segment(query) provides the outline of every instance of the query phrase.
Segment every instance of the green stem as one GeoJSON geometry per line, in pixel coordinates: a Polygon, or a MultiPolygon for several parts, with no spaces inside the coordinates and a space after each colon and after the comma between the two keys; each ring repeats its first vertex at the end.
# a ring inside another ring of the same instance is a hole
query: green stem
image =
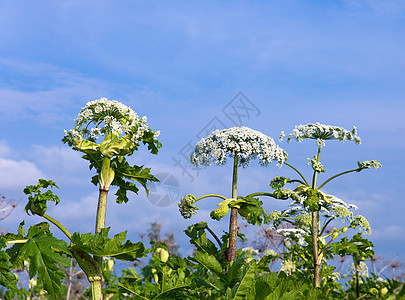
{"type": "MultiPolygon", "coordinates": [[[[317,175],[319,173],[315,170],[314,169],[312,184],[312,189],[314,189],[315,191],[316,187],[317,175]]],[[[316,157],[317,163],[319,163],[320,157],[321,146],[318,146],[318,152],[316,157]]]]}
{"type": "MultiPolygon", "coordinates": [[[[99,196],[96,216],[96,220],[95,233],[100,233],[103,228],[105,228],[106,213],[107,203],[107,198],[109,190],[110,185],[114,179],[115,173],[111,166],[111,162],[110,158],[104,157],[103,160],[101,171],[99,175],[99,196]]],[[[93,290],[93,281],[92,283],[93,299],[102,299],[102,285],[100,280],[100,286],[95,280],[95,286],[93,290]],[[98,297],[101,289],[101,298],[94,298],[98,297]],[[94,294],[96,291],[96,295],[94,294]]],[[[102,268],[102,261],[103,257],[99,256],[92,256],[97,263],[100,269],[102,268]]]]}
{"type": "Polygon", "coordinates": [[[101,232],[101,229],[105,228],[106,210],[108,190],[102,189],[100,188],[99,192],[99,196],[97,209],[96,222],[95,232],[96,234],[101,232]]]}
{"type": "Polygon", "coordinates": [[[43,217],[52,223],[60,229],[69,239],[70,241],[72,238],[72,234],[60,223],[59,222],[48,215],[47,214],[43,214],[42,217],[43,217]]]}
{"type": "MultiPolygon", "coordinates": [[[[228,261],[230,262],[234,260],[236,250],[237,236],[238,232],[237,231],[238,208],[232,206],[231,211],[229,229],[229,240],[228,257],[228,261]]],[[[232,190],[232,198],[235,199],[237,198],[237,182],[238,160],[238,156],[239,155],[235,154],[234,161],[233,169],[232,190]]]]}
{"type": "Polygon", "coordinates": [[[103,296],[102,281],[101,277],[97,278],[89,278],[91,284],[92,294],[92,299],[95,300],[103,300],[103,296]]]}
{"type": "MultiPolygon", "coordinates": [[[[319,211],[311,211],[312,239],[313,246],[314,268],[314,287],[320,287],[320,263],[318,259],[318,241],[319,221],[318,223],[319,215],[319,211]]],[[[315,169],[314,172],[312,182],[312,189],[314,190],[316,189],[316,185],[317,175],[318,173],[315,169]]],[[[321,146],[318,146],[317,161],[319,164],[320,156],[321,146]]]]}
{"type": "Polygon", "coordinates": [[[22,244],[27,242],[29,240],[27,239],[22,239],[24,240],[19,240],[7,241],[6,244],[17,244],[21,243],[22,244]]]}
{"type": "MultiPolygon", "coordinates": [[[[279,199],[275,197],[274,194],[266,192],[255,192],[257,193],[253,193],[246,196],[245,198],[249,197],[264,196],[272,197],[277,199],[279,199]]],[[[287,200],[283,198],[282,200],[287,200]]]]}
{"type": "Polygon", "coordinates": [[[306,185],[306,183],[300,180],[296,179],[292,180],[289,180],[288,183],[292,183],[297,182],[303,185],[306,185]]]}
{"type": "Polygon", "coordinates": [[[356,298],[359,298],[360,296],[359,279],[359,274],[360,266],[359,261],[355,255],[353,257],[355,268],[355,276],[356,294],[356,298]]]}
{"type": "Polygon", "coordinates": [[[329,224],[331,222],[335,219],[333,218],[329,219],[323,226],[321,232],[320,230],[320,235],[322,235],[329,224]]]}
{"type": "Polygon", "coordinates": [[[312,238],[313,248],[314,268],[314,287],[320,287],[320,276],[319,272],[318,251],[318,247],[317,240],[318,242],[317,218],[317,214],[316,210],[311,212],[312,224],[312,238]]]}
{"type": "Polygon", "coordinates": [[[299,170],[294,167],[291,165],[285,162],[283,163],[288,166],[298,173],[300,176],[304,181],[307,186],[311,186],[310,185],[306,179],[299,170]]]}
{"type": "Polygon", "coordinates": [[[345,174],[347,174],[353,172],[358,172],[362,170],[362,168],[356,168],[358,169],[354,169],[342,172],[331,177],[321,184],[318,188],[319,189],[320,189],[324,186],[329,182],[334,179],[345,174]]]}
{"type": "Polygon", "coordinates": [[[222,245],[220,240],[217,236],[208,226],[207,224],[206,228],[209,233],[210,231],[210,233],[215,239],[219,245],[220,249],[222,245]]]}
{"type": "Polygon", "coordinates": [[[195,202],[196,202],[204,198],[211,197],[215,197],[220,198],[224,200],[228,199],[224,196],[217,194],[207,194],[205,195],[204,195],[200,197],[196,198],[195,202]]]}

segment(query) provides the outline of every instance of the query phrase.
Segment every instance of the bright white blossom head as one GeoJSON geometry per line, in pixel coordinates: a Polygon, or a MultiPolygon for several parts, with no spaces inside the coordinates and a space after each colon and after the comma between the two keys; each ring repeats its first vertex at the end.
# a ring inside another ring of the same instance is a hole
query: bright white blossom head
{"type": "MultiPolygon", "coordinates": [[[[339,140],[343,142],[347,140],[348,141],[353,141],[357,144],[361,144],[361,139],[357,135],[357,130],[355,125],[351,131],[350,131],[338,126],[326,125],[318,123],[313,124],[301,125],[295,127],[292,133],[288,135],[287,142],[290,142],[294,139],[300,142],[304,139],[315,139],[320,147],[324,146],[324,141],[329,140],[339,140]]],[[[280,142],[285,135],[283,131],[280,136],[280,142]]]]}
{"type": "Polygon", "coordinates": [[[68,131],[65,130],[65,136],[63,141],[74,147],[75,149],[86,153],[92,151],[98,151],[96,141],[101,137],[114,136],[115,138],[126,137],[121,142],[121,146],[132,148],[138,146],[140,141],[151,143],[157,142],[156,139],[160,132],[153,132],[146,122],[146,117],[139,118],[137,114],[129,107],[115,100],[109,100],[105,98],[101,98],[87,103],[82,109],[75,120],[75,124],[74,128],[68,131]]]}
{"type": "Polygon", "coordinates": [[[240,166],[247,167],[252,159],[258,158],[260,164],[264,166],[276,160],[280,166],[284,163],[284,151],[275,143],[273,139],[262,133],[246,127],[232,127],[232,128],[221,130],[217,130],[213,132],[205,138],[200,140],[197,144],[194,151],[191,156],[191,162],[195,165],[211,165],[211,163],[218,165],[222,165],[226,163],[228,157],[234,157],[238,155],[240,166]]]}

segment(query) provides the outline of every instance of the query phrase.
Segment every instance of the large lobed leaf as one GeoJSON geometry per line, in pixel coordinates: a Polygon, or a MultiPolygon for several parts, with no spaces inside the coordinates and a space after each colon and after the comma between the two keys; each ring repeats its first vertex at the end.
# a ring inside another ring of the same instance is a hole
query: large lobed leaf
{"type": "Polygon", "coordinates": [[[36,276],[39,284],[43,284],[44,289],[47,291],[51,298],[56,298],[59,294],[61,287],[61,281],[65,276],[61,269],[57,266],[70,266],[69,260],[66,256],[62,256],[61,253],[69,253],[66,242],[53,237],[49,230],[49,223],[43,222],[30,227],[28,234],[24,237],[20,234],[25,232],[20,227],[18,235],[7,234],[4,238],[10,242],[24,239],[25,243],[16,244],[6,250],[10,258],[9,262],[13,264],[13,268],[20,266],[25,261],[29,261],[29,277],[32,278],[36,276]]]}
{"type": "Polygon", "coordinates": [[[100,233],[94,235],[90,233],[82,234],[74,233],[72,237],[72,243],[74,247],[90,254],[101,257],[106,256],[112,257],[126,261],[132,261],[145,256],[145,248],[142,242],[133,243],[128,240],[125,242],[127,231],[117,234],[112,238],[108,238],[108,233],[111,228],[103,228],[100,233]]]}

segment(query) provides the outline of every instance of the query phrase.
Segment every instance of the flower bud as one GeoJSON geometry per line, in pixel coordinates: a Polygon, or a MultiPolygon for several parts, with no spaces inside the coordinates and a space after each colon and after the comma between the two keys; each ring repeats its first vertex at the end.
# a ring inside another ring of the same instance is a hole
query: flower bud
{"type": "Polygon", "coordinates": [[[388,293],[388,288],[387,287],[383,287],[380,291],[380,296],[383,297],[388,293]]]}
{"type": "Polygon", "coordinates": [[[163,263],[167,262],[167,261],[169,257],[169,252],[165,249],[160,247],[156,249],[154,254],[159,257],[159,258],[163,263]]]}
{"type": "Polygon", "coordinates": [[[43,208],[42,209],[39,207],[35,205],[33,204],[35,203],[31,203],[30,209],[32,213],[37,215],[42,216],[44,215],[47,209],[47,207],[43,208]]]}
{"type": "Polygon", "coordinates": [[[151,269],[156,285],[159,281],[159,278],[157,272],[158,271],[154,268],[151,269]]]}

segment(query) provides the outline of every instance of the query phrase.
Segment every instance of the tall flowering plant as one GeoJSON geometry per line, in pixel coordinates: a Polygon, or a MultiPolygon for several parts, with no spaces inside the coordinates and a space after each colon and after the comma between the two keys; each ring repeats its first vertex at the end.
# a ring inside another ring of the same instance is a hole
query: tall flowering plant
{"type": "Polygon", "coordinates": [[[238,214],[252,224],[261,224],[263,221],[268,223],[268,218],[261,206],[262,202],[253,197],[262,196],[274,196],[270,193],[254,193],[244,197],[237,195],[237,189],[238,167],[247,168],[253,159],[258,159],[261,166],[266,166],[273,161],[277,161],[280,166],[284,163],[284,152],[280,147],[276,145],[273,139],[259,132],[246,127],[235,127],[222,130],[217,130],[198,142],[191,156],[191,161],[195,166],[204,165],[208,166],[212,164],[219,165],[225,165],[229,158],[233,161],[231,198],[216,194],[207,194],[197,198],[193,195],[187,195],[181,199],[179,205],[180,211],[184,218],[190,218],[199,208],[194,204],[200,200],[209,197],[216,197],[222,200],[218,205],[219,207],[211,212],[211,218],[218,220],[222,219],[231,209],[229,228],[229,245],[227,253],[227,260],[230,262],[234,260],[236,248],[238,214]]]}
{"type": "Polygon", "coordinates": [[[117,203],[128,202],[126,191],[138,192],[138,188],[133,181],[139,183],[147,190],[147,181],[157,181],[156,177],[150,174],[150,169],[138,166],[130,166],[125,157],[132,155],[138,148],[141,142],[148,146],[151,153],[156,154],[162,144],[156,139],[160,132],[153,132],[146,122],[146,117],[139,118],[133,110],[119,102],[101,98],[87,103],[76,118],[74,128],[66,132],[62,141],[74,149],[83,153],[83,158],[89,161],[91,169],[95,169],[98,174],[93,177],[92,182],[99,185],[99,194],[96,215],[95,234],[88,233],[84,234],[76,233],[72,234],[59,222],[46,213],[48,200],[59,204],[59,197],[53,194],[52,188],[58,188],[54,181],[40,179],[37,185],[32,185],[25,188],[23,192],[29,196],[25,211],[42,217],[60,229],[70,241],[69,245],[63,240],[59,240],[53,237],[49,229],[49,224],[45,222],[31,227],[27,235],[21,224],[17,235],[9,234],[0,237],[0,244],[1,248],[12,245],[6,252],[0,250],[0,258],[5,264],[6,268],[2,267],[0,275],[0,284],[5,286],[11,290],[16,290],[15,276],[7,272],[19,267],[25,260],[30,263],[29,273],[30,279],[37,275],[38,281],[53,299],[59,295],[62,280],[64,273],[56,266],[70,266],[69,261],[66,256],[74,257],[86,275],[91,284],[93,299],[103,299],[102,279],[102,259],[107,256],[122,260],[134,260],[145,255],[145,248],[141,242],[134,243],[125,240],[127,232],[121,232],[112,238],[108,237],[109,228],[105,228],[107,197],[111,185],[117,186],[117,203]]]}
{"type": "MultiPolygon", "coordinates": [[[[354,172],[358,172],[372,167],[377,170],[382,165],[374,160],[370,161],[358,162],[356,168],[339,173],[328,178],[320,184],[318,182],[318,175],[325,172],[324,166],[320,162],[321,151],[324,146],[326,141],[334,140],[345,141],[352,141],[357,144],[361,144],[361,140],[357,135],[357,131],[356,127],[349,131],[341,127],[317,123],[311,124],[296,126],[292,133],[288,135],[287,142],[294,140],[300,142],[306,139],[311,139],[316,141],[317,149],[317,154],[307,160],[312,169],[312,178],[309,180],[297,169],[287,162],[283,164],[291,168],[299,175],[299,179],[291,179],[283,177],[276,177],[271,181],[270,186],[275,190],[274,195],[281,198],[290,197],[293,201],[290,208],[281,212],[276,211],[270,214],[270,217],[276,225],[282,222],[288,222],[294,225],[302,235],[308,233],[311,238],[309,242],[312,246],[314,287],[320,287],[320,266],[326,252],[333,241],[339,236],[344,233],[350,228],[364,229],[366,233],[371,231],[368,221],[363,216],[359,215],[355,216],[350,210],[356,208],[354,205],[350,205],[334,196],[326,194],[320,190],[328,183],[334,179],[343,175],[354,172]],[[339,229],[335,228],[330,232],[326,233],[328,225],[337,218],[348,221],[348,225],[339,229]],[[283,187],[288,183],[298,183],[298,186],[292,190],[283,187]],[[326,221],[322,225],[321,218],[326,221]]],[[[280,142],[285,136],[283,131],[280,136],[280,142]]],[[[335,247],[336,253],[339,254],[339,249],[335,247]]]]}

